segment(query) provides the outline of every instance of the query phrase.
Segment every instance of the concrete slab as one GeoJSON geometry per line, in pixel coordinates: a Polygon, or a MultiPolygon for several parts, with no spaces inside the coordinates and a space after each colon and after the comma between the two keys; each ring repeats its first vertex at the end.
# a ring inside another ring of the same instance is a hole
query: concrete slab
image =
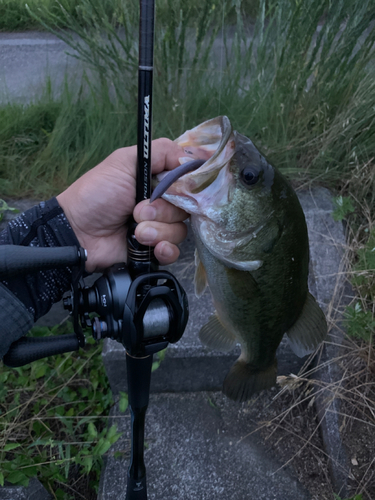
{"type": "Polygon", "coordinates": [[[303,193],[304,205],[312,208],[306,212],[307,221],[310,228],[310,243],[311,265],[313,269],[314,282],[311,283],[312,292],[322,306],[325,311],[330,330],[328,339],[315,363],[320,369],[312,376],[320,381],[320,387],[327,387],[316,395],[315,404],[321,427],[324,446],[329,460],[330,475],[334,491],[344,499],[349,495],[347,485],[351,465],[350,460],[342,442],[340,432],[340,398],[335,397],[336,385],[340,383],[343,375],[342,368],[335,361],[344,336],[344,329],[342,323],[344,309],[351,301],[353,297],[353,292],[350,284],[347,280],[346,267],[346,251],[347,245],[342,223],[335,222],[331,216],[333,208],[330,191],[313,189],[310,193],[303,193]]]}
{"type": "Polygon", "coordinates": [[[62,87],[65,77],[69,76],[70,81],[78,80],[78,85],[82,72],[82,64],[67,54],[68,49],[72,52],[66,44],[53,34],[42,32],[32,32],[0,33],[0,60],[2,61],[0,71],[0,103],[13,102],[26,103],[36,99],[45,92],[47,82],[49,78],[53,89],[58,94],[62,87]]]}
{"type": "MultiPolygon", "coordinates": [[[[311,500],[311,496],[299,483],[290,470],[285,468],[278,470],[281,466],[257,441],[256,435],[245,438],[253,429],[253,425],[246,412],[247,404],[239,405],[229,401],[222,394],[201,392],[186,394],[159,394],[151,396],[149,409],[147,414],[145,463],[146,461],[149,500],[229,500],[311,500]]],[[[128,458],[115,459],[111,453],[107,460],[101,479],[98,496],[98,500],[125,500],[128,458]]],[[[111,417],[124,434],[112,448],[111,452],[129,449],[129,434],[130,420],[129,415],[121,418],[116,408],[111,417]]]]}
{"type": "Polygon", "coordinates": [[[8,483],[3,487],[0,487],[0,500],[51,500],[53,497],[49,494],[40,481],[35,478],[30,480],[28,487],[19,486],[15,486],[8,483]]]}
{"type": "MultiPolygon", "coordinates": [[[[178,262],[168,268],[180,281],[188,295],[190,312],[190,318],[184,335],[178,343],[169,346],[164,360],[160,367],[153,375],[151,383],[151,391],[156,392],[219,390],[226,374],[239,354],[239,348],[229,353],[211,351],[202,345],[198,338],[198,332],[207,321],[214,310],[209,292],[207,292],[198,300],[194,293],[194,245],[192,233],[190,231],[188,237],[181,246],[181,256],[178,262]]],[[[330,191],[323,188],[316,188],[311,191],[302,191],[298,195],[305,213],[309,234],[311,256],[309,286],[321,306],[327,309],[334,292],[335,283],[345,242],[342,223],[334,221],[331,215],[333,208],[330,191]]],[[[103,360],[113,392],[126,391],[126,372],[124,347],[117,342],[106,338],[104,343],[103,360]]],[[[288,375],[299,371],[305,360],[297,357],[291,350],[285,338],[277,351],[279,375],[288,375]]]]}

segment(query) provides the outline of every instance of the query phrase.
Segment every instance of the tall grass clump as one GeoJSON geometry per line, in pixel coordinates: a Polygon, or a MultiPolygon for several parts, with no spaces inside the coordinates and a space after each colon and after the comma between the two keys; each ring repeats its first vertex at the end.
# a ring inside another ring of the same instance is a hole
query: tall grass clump
{"type": "MultiPolygon", "coordinates": [[[[61,11],[58,5],[54,0],[30,0],[27,2],[24,0],[0,0],[0,31],[11,31],[33,29],[40,27],[40,23],[32,17],[27,9],[26,4],[28,4],[31,8],[36,9],[41,6],[49,10],[57,12],[61,11]]],[[[78,2],[75,0],[62,0],[61,5],[63,5],[65,9],[73,15],[78,2]]]]}
{"type": "MultiPolygon", "coordinates": [[[[158,0],[156,20],[154,79],[154,137],[166,136],[174,139],[187,129],[220,114],[228,115],[235,129],[250,137],[272,162],[301,185],[317,182],[333,187],[341,196],[342,206],[350,207],[350,259],[352,282],[358,294],[347,314],[347,328],[351,335],[349,347],[339,361],[349,373],[342,381],[335,381],[329,389],[348,404],[345,422],[365,422],[374,427],[374,386],[371,377],[375,371],[373,343],[374,339],[375,155],[375,81],[374,77],[375,3],[369,0],[309,0],[260,0],[255,4],[238,0],[214,0],[210,2],[158,0]]],[[[70,1],[72,3],[29,4],[33,19],[65,41],[86,71],[77,92],[67,82],[61,96],[56,99],[50,89],[40,101],[26,107],[13,104],[0,107],[0,194],[30,194],[44,196],[55,194],[118,147],[134,144],[136,139],[138,39],[138,2],[134,0],[118,0],[114,3],[97,0],[70,1]]],[[[311,378],[315,369],[303,379],[298,378],[308,392],[302,392],[300,399],[312,406],[314,395],[311,378]]],[[[375,491],[374,479],[365,475],[369,490],[375,491]]],[[[295,420],[291,418],[289,430],[295,432],[295,420]]],[[[317,387],[322,393],[328,387],[317,387]]]]}
{"type": "MultiPolygon", "coordinates": [[[[375,111],[373,104],[374,88],[373,46],[375,39],[375,6],[369,1],[345,0],[333,3],[326,0],[299,2],[284,0],[276,2],[261,0],[256,8],[258,15],[254,21],[247,15],[249,2],[217,0],[203,3],[161,0],[157,4],[155,43],[154,97],[154,137],[165,135],[174,138],[188,128],[219,114],[227,114],[236,129],[250,136],[276,166],[303,181],[318,177],[324,182],[344,181],[350,178],[354,165],[362,165],[375,157],[374,125],[375,111]]],[[[135,141],[138,35],[138,2],[118,0],[116,14],[109,10],[107,2],[80,0],[73,13],[62,4],[57,4],[55,10],[40,6],[36,9],[30,9],[33,16],[68,44],[89,71],[90,77],[77,95],[68,90],[57,105],[60,111],[53,127],[40,143],[41,151],[31,156],[28,171],[21,174],[16,189],[29,189],[38,177],[43,185],[70,182],[112,148],[135,141]],[[61,22],[69,30],[60,30],[61,22]]],[[[10,156],[14,158],[14,134],[6,127],[0,162],[3,177],[12,176],[6,145],[10,145],[10,156]]],[[[17,110],[22,115],[30,112],[17,110]]]]}
{"type": "Polygon", "coordinates": [[[120,110],[110,99],[108,93],[106,99],[103,87],[101,97],[87,89],[73,98],[71,91],[66,87],[59,99],[39,100],[27,106],[12,104],[0,108],[0,190],[3,195],[44,197],[60,192],[88,169],[94,166],[115,149],[127,143],[135,143],[135,106],[129,102],[129,108],[124,107],[120,110]]]}

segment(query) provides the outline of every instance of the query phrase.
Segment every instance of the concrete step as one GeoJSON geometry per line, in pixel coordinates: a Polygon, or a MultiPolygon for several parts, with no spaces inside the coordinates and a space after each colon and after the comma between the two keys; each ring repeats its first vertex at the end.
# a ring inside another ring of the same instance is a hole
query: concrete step
{"type": "MultiPolygon", "coordinates": [[[[181,246],[181,256],[177,263],[167,268],[178,278],[188,295],[190,312],[189,322],[182,338],[177,344],[169,345],[165,358],[159,369],[152,375],[151,392],[176,392],[210,390],[220,390],[225,376],[239,354],[239,347],[229,353],[211,351],[201,344],[198,338],[198,332],[214,311],[210,295],[208,291],[198,300],[194,293],[194,244],[192,235],[190,230],[188,237],[181,246]]],[[[310,243],[310,267],[309,286],[311,291],[323,308],[327,309],[335,290],[337,277],[345,244],[342,223],[334,221],[331,215],[333,208],[331,194],[325,188],[317,188],[310,191],[299,192],[299,198],[305,213],[308,227],[310,243]]],[[[121,344],[107,338],[104,343],[103,360],[113,393],[127,390],[126,375],[125,350],[121,344]]],[[[297,357],[291,350],[285,338],[277,351],[279,376],[298,372],[305,360],[297,357]]]]}
{"type": "Polygon", "coordinates": [[[15,486],[6,481],[4,486],[0,488],[0,500],[52,500],[53,496],[49,493],[47,491],[37,478],[31,478],[28,487],[20,486],[15,486]]]}
{"type": "MultiPolygon", "coordinates": [[[[236,353],[225,355],[208,351],[198,343],[197,333],[212,312],[212,306],[208,295],[198,301],[193,294],[192,242],[188,241],[183,248],[182,260],[172,269],[184,286],[189,296],[191,314],[186,333],[179,343],[168,348],[165,359],[158,370],[152,375],[152,389],[157,393],[151,395],[146,421],[146,442],[145,460],[147,469],[149,500],[254,500],[311,500],[312,496],[298,481],[292,470],[283,467],[265,448],[253,432],[254,424],[248,416],[249,402],[241,405],[231,402],[218,392],[204,392],[208,389],[219,387],[236,353]]],[[[342,224],[334,221],[332,217],[333,204],[329,190],[319,188],[298,194],[305,213],[310,237],[310,272],[309,287],[331,321],[333,313],[342,314],[336,303],[331,300],[339,289],[344,295],[351,292],[344,286],[343,259],[346,244],[342,224]]],[[[122,416],[116,407],[112,413],[112,420],[124,434],[110,451],[103,468],[98,499],[103,500],[125,500],[128,457],[114,459],[114,451],[129,451],[130,435],[130,415],[122,416]]],[[[114,392],[126,389],[126,381],[124,351],[118,343],[107,341],[103,355],[103,359],[114,392]]],[[[330,472],[335,480],[335,471],[347,470],[346,457],[339,455],[342,446],[337,422],[330,422],[329,434],[323,431],[325,451],[329,457],[335,457],[330,472]]],[[[302,361],[296,357],[284,342],[278,352],[279,374],[298,371],[302,361]]],[[[342,340],[342,329],[336,328],[331,332],[333,343],[328,347],[335,350],[342,340]]],[[[332,366],[328,364],[317,374],[332,382],[332,366]]],[[[274,388],[264,396],[271,401],[274,388]]],[[[343,482],[334,486],[338,493],[343,486],[343,482]]],[[[327,349],[323,358],[327,360],[327,349]]],[[[331,351],[329,357],[336,357],[331,351]]]]}
{"type": "MultiPolygon", "coordinates": [[[[241,405],[231,402],[220,393],[214,392],[199,392],[201,393],[175,394],[168,393],[151,395],[146,421],[146,441],[145,460],[147,472],[148,500],[311,500],[311,496],[298,481],[292,470],[285,468],[279,469],[283,464],[273,458],[259,442],[256,434],[249,435],[254,429],[254,425],[248,414],[248,407],[246,403],[241,405]]],[[[98,500],[125,500],[127,470],[129,463],[128,457],[118,459],[113,456],[113,452],[129,450],[130,415],[121,416],[115,407],[110,425],[116,422],[119,430],[124,433],[119,441],[111,448],[111,454],[107,457],[99,488],[98,500]]]]}

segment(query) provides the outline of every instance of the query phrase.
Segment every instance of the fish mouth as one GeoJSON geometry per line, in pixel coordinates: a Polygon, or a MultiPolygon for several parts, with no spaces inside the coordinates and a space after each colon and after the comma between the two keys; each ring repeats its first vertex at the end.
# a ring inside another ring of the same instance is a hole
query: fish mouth
{"type": "MultiPolygon", "coordinates": [[[[214,182],[224,187],[228,180],[223,178],[230,174],[223,175],[224,166],[227,166],[235,151],[235,142],[231,123],[228,117],[224,116],[219,117],[209,120],[186,132],[174,141],[185,150],[186,156],[180,158],[181,165],[168,173],[158,174],[157,179],[158,184],[151,197],[151,202],[161,197],[191,213],[197,212],[201,199],[200,194],[204,191],[205,202],[209,203],[210,193],[210,188],[214,182]]],[[[213,190],[217,199],[218,185],[213,190]]],[[[226,186],[225,192],[229,191],[226,186]]]]}

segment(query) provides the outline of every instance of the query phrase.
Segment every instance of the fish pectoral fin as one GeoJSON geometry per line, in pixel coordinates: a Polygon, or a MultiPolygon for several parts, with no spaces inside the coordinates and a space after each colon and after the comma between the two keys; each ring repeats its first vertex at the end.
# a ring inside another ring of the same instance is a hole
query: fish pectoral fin
{"type": "Polygon", "coordinates": [[[208,347],[214,350],[218,350],[223,352],[227,352],[234,348],[236,344],[236,340],[235,336],[224,327],[220,321],[216,313],[210,317],[210,318],[207,324],[202,327],[199,333],[199,337],[202,343],[208,347]]]}
{"type": "Polygon", "coordinates": [[[308,292],[306,300],[300,316],[291,328],[286,333],[290,345],[295,354],[300,357],[307,355],[313,352],[322,341],[326,338],[327,332],[327,325],[325,315],[312,295],[308,292]]]}
{"type": "Polygon", "coordinates": [[[200,298],[203,294],[206,289],[207,285],[207,280],[206,271],[199,257],[197,249],[195,249],[195,267],[196,265],[195,272],[194,282],[195,288],[195,294],[197,298],[200,298]]]}
{"type": "Polygon", "coordinates": [[[254,394],[262,390],[270,388],[276,384],[277,367],[277,363],[276,359],[271,365],[263,369],[258,369],[240,358],[235,363],[230,370],[223,383],[223,393],[229,398],[238,402],[243,402],[249,399],[254,394]]]}
{"type": "Polygon", "coordinates": [[[283,226],[281,222],[277,220],[276,220],[272,223],[274,224],[269,224],[267,228],[267,237],[265,240],[262,251],[267,254],[272,253],[273,250],[276,245],[279,241],[281,237],[283,230],[283,226]]]}

